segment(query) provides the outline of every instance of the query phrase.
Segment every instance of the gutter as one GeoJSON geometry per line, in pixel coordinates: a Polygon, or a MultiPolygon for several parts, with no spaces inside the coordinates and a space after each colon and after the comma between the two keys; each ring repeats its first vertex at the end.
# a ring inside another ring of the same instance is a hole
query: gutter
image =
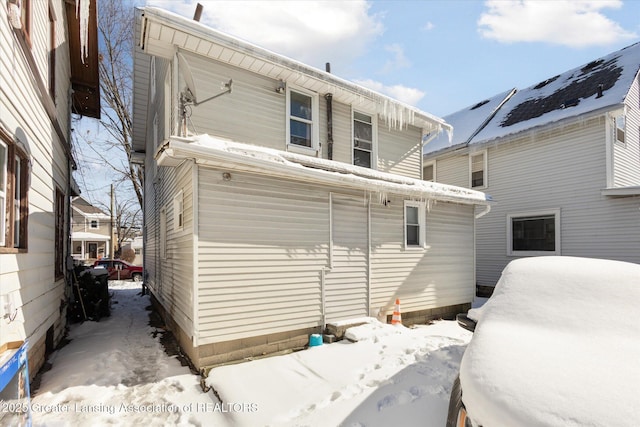
{"type": "Polygon", "coordinates": [[[488,205],[491,200],[490,196],[478,191],[373,171],[363,168],[362,174],[356,174],[356,169],[346,167],[337,162],[320,159],[259,147],[213,139],[213,142],[220,142],[221,147],[206,146],[199,143],[197,139],[173,137],[157,149],[155,157],[160,166],[175,166],[187,159],[195,159],[196,163],[220,168],[258,173],[278,177],[359,190],[369,192],[390,193],[420,199],[432,199],[470,205],[488,205]],[[235,152],[224,148],[225,142],[237,150],[246,150],[246,152],[235,152]]]}

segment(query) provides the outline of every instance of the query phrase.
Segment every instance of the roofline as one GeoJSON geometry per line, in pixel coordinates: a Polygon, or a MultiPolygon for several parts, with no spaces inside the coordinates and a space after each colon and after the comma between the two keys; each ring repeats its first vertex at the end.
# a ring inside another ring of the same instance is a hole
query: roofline
{"type": "Polygon", "coordinates": [[[335,161],[310,157],[262,147],[216,139],[240,149],[251,151],[251,155],[201,145],[197,143],[199,137],[184,138],[180,137],[172,137],[160,146],[155,155],[158,164],[162,166],[176,166],[187,160],[193,160],[199,164],[283,178],[366,191],[372,193],[384,193],[423,199],[430,199],[472,205],[488,205],[491,201],[491,197],[479,191],[443,184],[430,182],[343,164],[335,161]]]}
{"type": "Polygon", "coordinates": [[[423,154],[423,159],[431,159],[455,151],[472,146],[483,146],[492,143],[501,144],[506,142],[528,132],[538,131],[555,126],[559,124],[569,124],[575,121],[581,121],[585,119],[590,119],[625,107],[625,103],[616,103],[573,116],[563,118],[557,121],[547,122],[518,131],[509,133],[505,133],[498,136],[482,140],[478,142],[470,142],[462,143],[433,152],[423,154]]]}
{"type": "MultiPolygon", "coordinates": [[[[408,111],[417,118],[429,123],[436,128],[443,128],[450,131],[453,127],[443,119],[380,93],[303,63],[216,30],[201,23],[155,7],[138,8],[141,12],[142,24],[140,42],[140,46],[145,53],[145,43],[149,35],[146,29],[147,21],[153,20],[161,24],[200,38],[220,44],[228,48],[295,72],[299,72],[307,76],[332,86],[343,89],[358,96],[364,97],[379,103],[391,103],[408,111]]],[[[193,49],[193,53],[202,54],[193,49]]]]}

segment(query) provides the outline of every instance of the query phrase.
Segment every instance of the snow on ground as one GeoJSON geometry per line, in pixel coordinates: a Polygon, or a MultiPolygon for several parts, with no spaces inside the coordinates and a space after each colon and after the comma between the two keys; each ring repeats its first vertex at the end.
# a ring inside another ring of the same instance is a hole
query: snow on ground
{"type": "Polygon", "coordinates": [[[206,381],[223,401],[218,400],[213,391],[202,392],[199,376],[194,375],[175,358],[166,355],[154,328],[149,325],[149,297],[139,295],[141,285],[131,282],[109,282],[115,300],[110,318],[73,325],[69,335],[71,342],[51,356],[52,369],[43,374],[41,384],[32,401],[33,425],[38,426],[113,425],[289,426],[378,426],[399,425],[441,426],[445,424],[449,395],[462,355],[471,335],[452,321],[440,321],[428,326],[409,328],[386,325],[376,321],[348,330],[349,337],[358,342],[342,341],[284,355],[214,368],[206,381]]]}

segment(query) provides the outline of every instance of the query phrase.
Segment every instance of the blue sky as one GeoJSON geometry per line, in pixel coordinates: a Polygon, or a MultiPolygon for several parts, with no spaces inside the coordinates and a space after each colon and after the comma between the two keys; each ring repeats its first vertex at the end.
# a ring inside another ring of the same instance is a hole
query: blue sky
{"type": "MultiPolygon", "coordinates": [[[[432,114],[444,116],[511,88],[524,88],[640,40],[640,1],[551,1],[477,1],[467,0],[437,1],[433,0],[413,1],[392,0],[382,1],[216,1],[198,0],[205,7],[201,22],[263,47],[322,69],[330,61],[333,73],[404,101],[432,114]]],[[[147,0],[147,5],[158,6],[191,18],[196,8],[197,0],[147,0]]]]}

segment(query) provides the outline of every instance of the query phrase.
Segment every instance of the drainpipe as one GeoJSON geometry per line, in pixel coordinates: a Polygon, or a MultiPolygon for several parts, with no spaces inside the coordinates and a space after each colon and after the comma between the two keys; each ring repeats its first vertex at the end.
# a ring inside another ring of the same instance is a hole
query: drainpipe
{"type": "Polygon", "coordinates": [[[333,159],[333,140],[332,117],[332,94],[328,92],[325,96],[327,107],[327,135],[328,155],[328,159],[331,160],[333,159]]]}
{"type": "Polygon", "coordinates": [[[491,210],[491,205],[486,205],[485,209],[482,211],[475,215],[475,219],[478,219],[484,216],[490,212],[491,210]]]}

